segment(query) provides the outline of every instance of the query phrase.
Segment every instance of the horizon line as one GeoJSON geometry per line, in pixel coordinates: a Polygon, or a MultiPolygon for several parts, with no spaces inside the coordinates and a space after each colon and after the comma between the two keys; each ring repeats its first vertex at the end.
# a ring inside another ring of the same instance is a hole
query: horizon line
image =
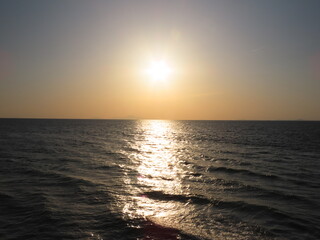
{"type": "Polygon", "coordinates": [[[0,117],[0,120],[6,119],[25,120],[29,119],[30,120],[152,120],[173,121],[302,121],[300,122],[307,121],[312,121],[316,122],[320,120],[297,119],[261,119],[212,119],[170,119],[150,118],[54,118],[38,117],[32,118],[34,117],[0,117]]]}

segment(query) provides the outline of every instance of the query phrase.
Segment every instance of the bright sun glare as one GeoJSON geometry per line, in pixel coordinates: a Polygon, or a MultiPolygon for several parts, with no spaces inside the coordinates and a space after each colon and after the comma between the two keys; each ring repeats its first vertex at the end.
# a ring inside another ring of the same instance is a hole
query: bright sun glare
{"type": "Polygon", "coordinates": [[[172,73],[172,69],[169,66],[166,61],[162,60],[156,60],[158,61],[153,61],[151,62],[146,70],[146,73],[150,76],[152,80],[163,80],[167,79],[170,74],[172,73]]]}

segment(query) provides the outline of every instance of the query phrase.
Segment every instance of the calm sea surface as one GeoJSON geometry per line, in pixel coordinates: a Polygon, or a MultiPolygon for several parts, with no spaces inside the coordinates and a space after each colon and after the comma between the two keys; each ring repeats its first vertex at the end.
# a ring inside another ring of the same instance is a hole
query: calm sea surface
{"type": "Polygon", "coordinates": [[[34,120],[0,119],[0,239],[101,239],[110,240],[133,239],[211,239],[215,240],[270,239],[320,239],[320,122],[190,121],[168,121],[146,120],[137,121],[105,120],[34,120]]]}

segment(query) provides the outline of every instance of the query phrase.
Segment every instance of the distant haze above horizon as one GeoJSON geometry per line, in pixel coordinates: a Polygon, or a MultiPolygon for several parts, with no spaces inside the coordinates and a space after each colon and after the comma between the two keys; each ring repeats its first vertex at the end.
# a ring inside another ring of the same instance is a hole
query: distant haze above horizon
{"type": "Polygon", "coordinates": [[[320,120],[320,1],[279,0],[206,1],[178,0],[164,1],[137,0],[127,1],[73,0],[67,1],[31,0],[27,1],[5,0],[0,3],[0,118],[60,118],[91,119],[162,119],[209,120],[320,120]]]}

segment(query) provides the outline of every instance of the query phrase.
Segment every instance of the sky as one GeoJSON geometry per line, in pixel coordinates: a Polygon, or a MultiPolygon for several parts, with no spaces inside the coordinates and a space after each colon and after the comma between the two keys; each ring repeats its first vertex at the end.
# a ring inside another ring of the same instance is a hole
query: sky
{"type": "Polygon", "coordinates": [[[233,0],[208,1],[196,0],[126,0],[107,1],[57,0],[0,0],[0,118],[37,118],[154,119],[227,120],[320,120],[320,1],[316,0],[233,0]],[[145,72],[153,61],[164,61],[172,71],[164,80],[156,81],[145,72]]]}

